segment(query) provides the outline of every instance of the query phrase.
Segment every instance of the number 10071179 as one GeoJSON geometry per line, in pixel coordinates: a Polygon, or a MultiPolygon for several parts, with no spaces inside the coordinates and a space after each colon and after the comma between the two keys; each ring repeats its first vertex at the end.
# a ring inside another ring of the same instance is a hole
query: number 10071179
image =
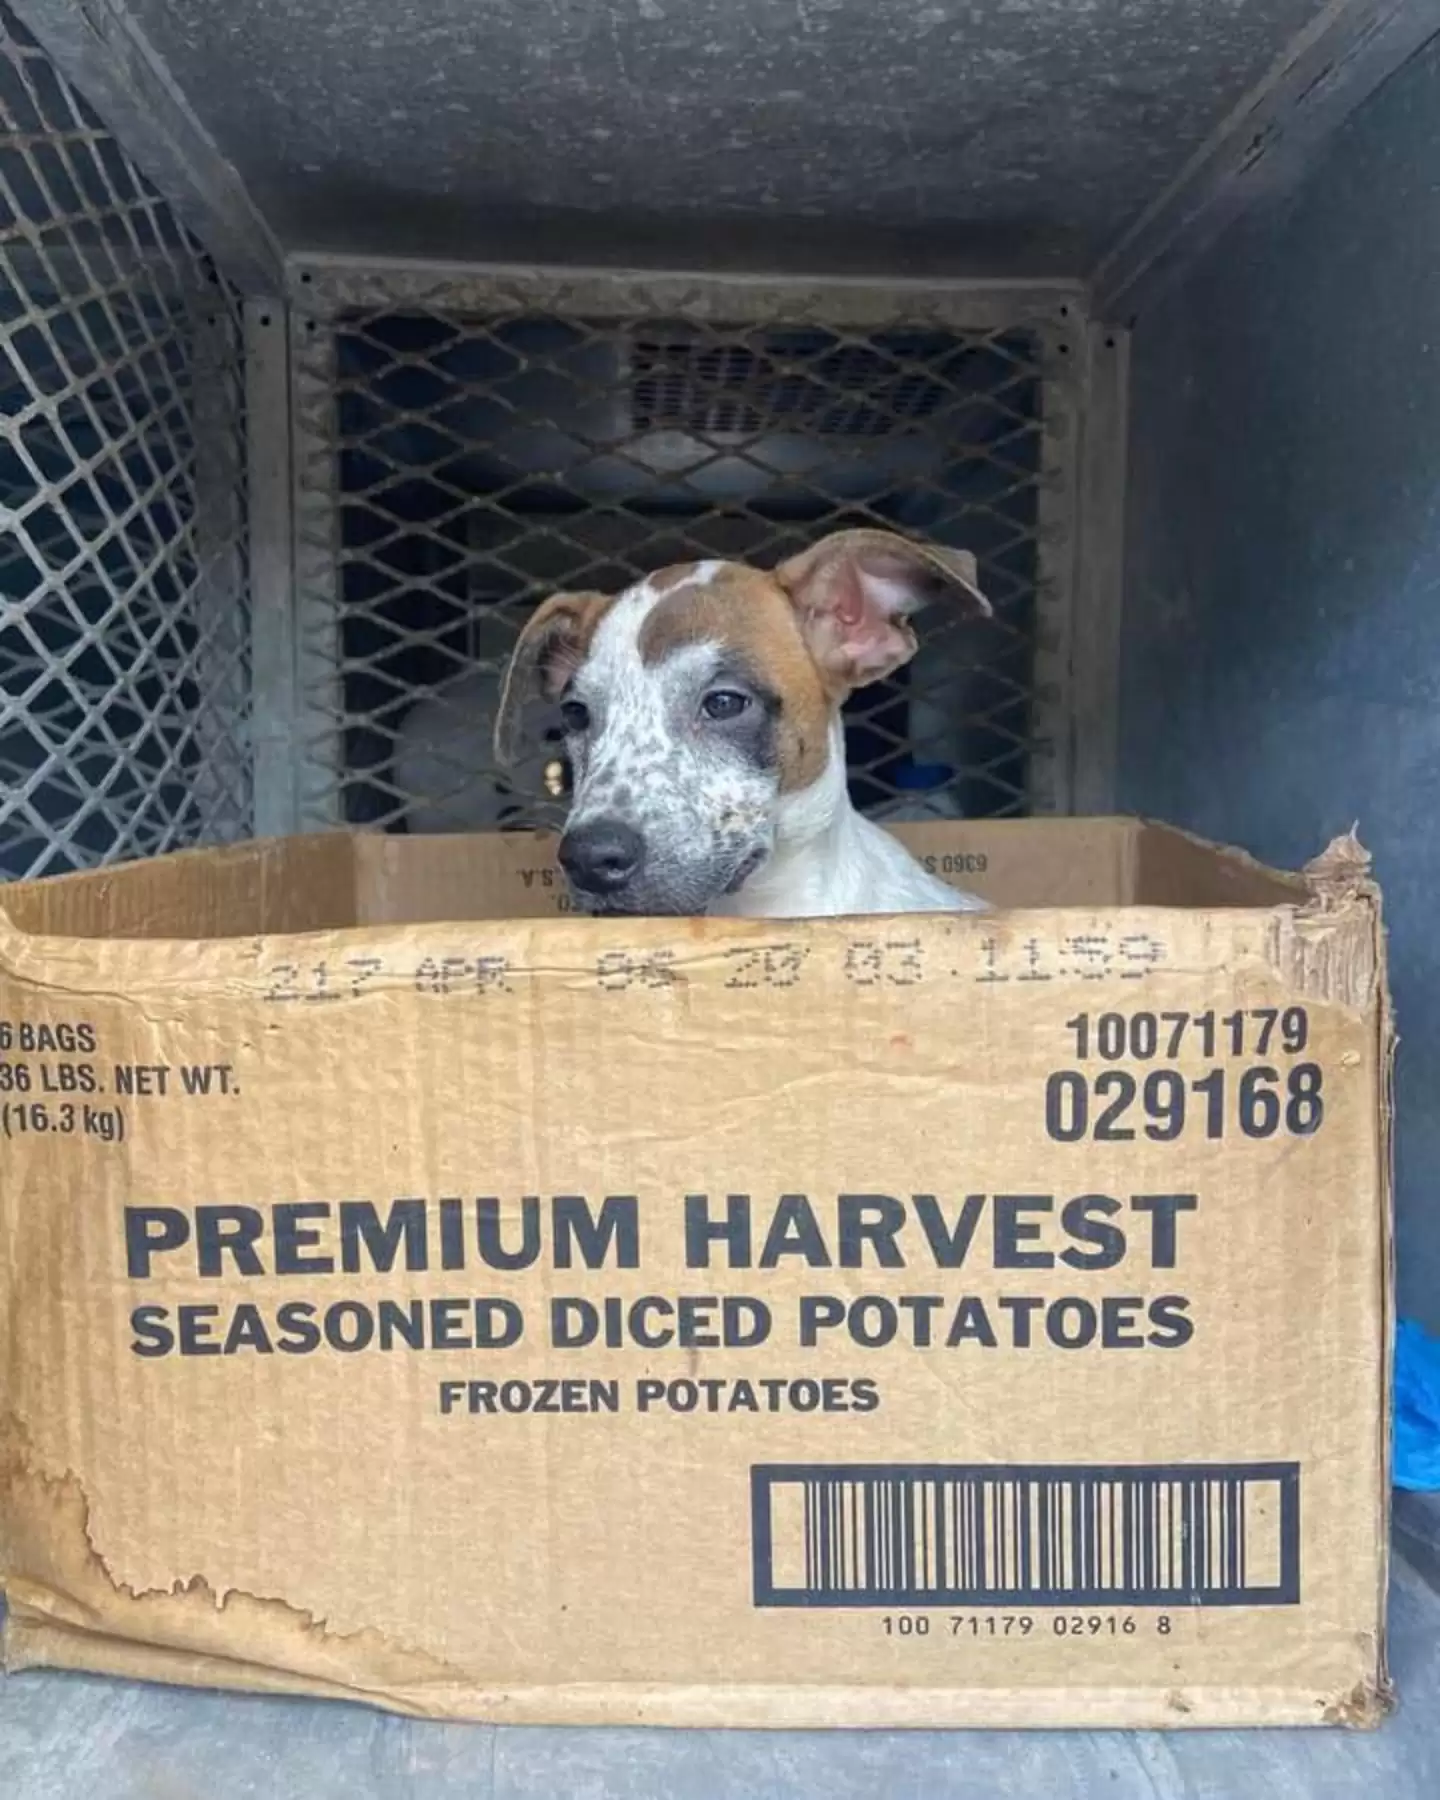
{"type": "Polygon", "coordinates": [[[1064,1022],[1071,1053],[1076,1061],[1130,1062],[1172,1061],[1195,1054],[1207,1061],[1219,1059],[1284,1060],[1304,1055],[1309,1043],[1309,1014],[1302,1005],[1261,1007],[1222,1012],[1154,1011],[1082,1013],[1064,1022]]]}

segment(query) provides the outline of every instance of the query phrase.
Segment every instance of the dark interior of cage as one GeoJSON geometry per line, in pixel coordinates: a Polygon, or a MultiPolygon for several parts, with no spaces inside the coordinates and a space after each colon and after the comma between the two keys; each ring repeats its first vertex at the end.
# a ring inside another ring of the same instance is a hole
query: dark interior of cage
{"type": "Polygon", "coordinates": [[[554,590],[616,590],[670,564],[717,557],[770,566],[835,529],[875,525],[974,551],[995,618],[978,621],[940,600],[917,619],[921,650],[894,678],[851,696],[845,712],[852,797],[865,812],[896,817],[1013,817],[1029,811],[1042,392],[1037,342],[1027,331],[969,333],[922,322],[856,334],[811,321],[732,326],[663,320],[592,321],[538,315],[479,320],[396,311],[343,321],[336,332],[341,700],[345,716],[343,820],[398,832],[553,825],[562,816],[567,775],[558,725],[542,708],[532,725],[530,755],[514,770],[497,769],[489,741],[504,663],[531,608],[554,590]]]}

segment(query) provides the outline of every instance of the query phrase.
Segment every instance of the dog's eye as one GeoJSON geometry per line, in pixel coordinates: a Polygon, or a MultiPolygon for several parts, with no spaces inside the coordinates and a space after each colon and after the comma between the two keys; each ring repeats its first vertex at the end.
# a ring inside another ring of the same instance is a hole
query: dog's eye
{"type": "Polygon", "coordinates": [[[572,734],[581,734],[588,730],[591,722],[589,709],[581,702],[569,699],[563,703],[560,709],[561,717],[565,730],[572,734]]]}
{"type": "Polygon", "coordinates": [[[706,718],[718,722],[732,720],[741,715],[751,704],[748,695],[732,690],[715,690],[705,695],[701,703],[701,710],[706,718]]]}

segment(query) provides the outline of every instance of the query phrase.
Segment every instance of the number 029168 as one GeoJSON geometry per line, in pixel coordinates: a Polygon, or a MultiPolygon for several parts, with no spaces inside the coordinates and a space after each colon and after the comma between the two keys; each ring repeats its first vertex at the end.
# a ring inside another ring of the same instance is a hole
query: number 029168
{"type": "Polygon", "coordinates": [[[1077,1069],[1058,1070],[1048,1077],[1045,1089],[1045,1129],[1053,1142],[1128,1142],[1141,1138],[1164,1143],[1190,1134],[1217,1141],[1232,1136],[1258,1141],[1281,1136],[1309,1138],[1321,1129],[1325,1115],[1324,1075],[1318,1063],[1305,1062],[1283,1071],[1271,1065],[1256,1065],[1240,1070],[1220,1066],[1193,1078],[1173,1069],[1160,1069],[1141,1075],[1117,1068],[1093,1074],[1077,1069]]]}

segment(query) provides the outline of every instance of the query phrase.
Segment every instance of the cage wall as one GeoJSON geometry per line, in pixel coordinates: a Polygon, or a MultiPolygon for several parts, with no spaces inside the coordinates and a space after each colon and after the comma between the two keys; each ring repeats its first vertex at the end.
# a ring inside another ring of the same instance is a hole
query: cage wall
{"type": "Polygon", "coordinates": [[[564,807],[565,775],[555,720],[538,717],[530,756],[516,771],[497,768],[490,739],[502,668],[532,607],[557,589],[614,589],[670,563],[721,556],[772,564],[833,529],[879,524],[974,550],[996,619],[975,623],[937,602],[921,620],[921,652],[896,679],[855,696],[846,714],[854,800],[877,816],[1005,816],[1065,806],[1070,774],[1066,705],[1082,333],[1061,291],[1028,297],[889,287],[338,265],[318,260],[295,267],[290,322],[295,578],[292,602],[261,614],[299,645],[299,671],[280,717],[262,695],[261,739],[298,746],[298,755],[263,759],[261,815],[307,829],[337,823],[412,832],[555,823],[564,807]]]}
{"type": "Polygon", "coordinates": [[[1123,641],[1119,800],[1293,867],[1357,821],[1385,890],[1397,1015],[1399,1305],[1440,1329],[1440,1106],[1439,838],[1433,816],[1440,785],[1440,270],[1440,47],[1432,46],[1399,72],[1343,130],[1292,201],[1229,232],[1189,280],[1140,321],[1133,338],[1128,554],[1123,641]]]}
{"type": "Polygon", "coordinates": [[[920,654],[897,678],[853,698],[846,721],[855,802],[876,817],[993,817],[1072,809],[1099,745],[1076,722],[1103,720],[1104,663],[1073,630],[1091,539],[1084,456],[1094,344],[1073,284],[803,282],[295,262],[289,298],[244,305],[118,145],[10,15],[0,11],[0,383],[0,876],[32,875],[239,836],[342,824],[404,831],[558,822],[566,777],[550,721],[520,771],[498,770],[489,743],[499,676],[530,607],[560,586],[615,587],[673,561],[728,555],[769,564],[846,525],[885,525],[974,550],[997,617],[980,623],[936,605],[922,621],[920,654]]]}
{"type": "Polygon", "coordinates": [[[567,781],[553,721],[540,719],[533,754],[518,771],[496,768],[490,735],[501,670],[531,607],[557,587],[615,587],[669,563],[721,555],[771,563],[844,526],[884,525],[974,550],[996,617],[986,623],[932,606],[912,665],[850,703],[846,730],[855,803],[878,817],[993,817],[1072,809],[1096,745],[1076,725],[1106,678],[1073,629],[1089,538],[1083,455],[1094,342],[1073,284],[802,282],[294,262],[289,296],[241,304],[209,258],[18,23],[0,10],[0,599],[0,877],[34,875],[239,836],[345,825],[408,831],[558,823],[567,781]]]}
{"type": "Polygon", "coordinates": [[[10,12],[0,5],[0,877],[27,876],[245,835],[253,823],[248,727],[248,636],[240,324],[236,299],[208,259],[10,12]]]}

